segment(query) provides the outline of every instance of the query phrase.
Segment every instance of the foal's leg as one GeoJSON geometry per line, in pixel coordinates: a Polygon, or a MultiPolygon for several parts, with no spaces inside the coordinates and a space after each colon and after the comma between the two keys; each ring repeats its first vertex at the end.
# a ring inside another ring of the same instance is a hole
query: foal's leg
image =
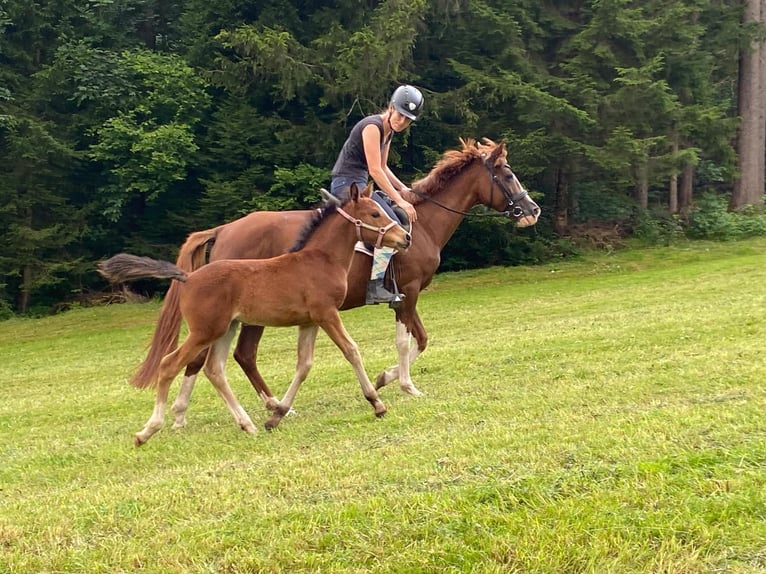
{"type": "Polygon", "coordinates": [[[134,446],[141,446],[162,427],[164,416],[164,411],[168,396],[170,385],[175,377],[188,362],[206,346],[191,333],[179,348],[165,356],[160,363],[154,411],[142,430],[134,435],[134,446]]]}
{"type": "Polygon", "coordinates": [[[273,412],[264,425],[267,430],[271,430],[276,427],[284,416],[290,411],[295,397],[300,386],[307,376],[313,364],[314,347],[318,329],[318,325],[299,326],[298,347],[298,354],[296,371],[289,387],[282,400],[278,401],[272,396],[267,401],[267,407],[273,412]]]}
{"type": "Polygon", "coordinates": [[[186,368],[179,392],[171,408],[175,416],[174,429],[181,428],[186,425],[185,415],[189,405],[191,395],[193,391],[198,372],[202,369],[208,353],[208,349],[203,349],[186,368]]]}
{"type": "Polygon", "coordinates": [[[337,311],[319,324],[322,329],[327,333],[330,338],[340,349],[345,357],[351,364],[358,379],[365,397],[372,406],[377,417],[383,416],[387,410],[383,402],[379,399],[378,394],[369,379],[364,368],[359,350],[357,345],[347,332],[343,324],[337,311]]]}
{"type": "Polygon", "coordinates": [[[258,346],[264,330],[264,326],[248,325],[243,325],[238,340],[234,353],[234,357],[249,380],[256,392],[267,406],[273,395],[257,368],[257,354],[258,346]]]}
{"type": "Polygon", "coordinates": [[[238,322],[233,320],[228,331],[210,347],[205,365],[205,373],[225,403],[240,428],[250,433],[255,433],[256,429],[250,418],[236,398],[226,379],[225,372],[225,366],[231,342],[236,333],[238,322]]]}

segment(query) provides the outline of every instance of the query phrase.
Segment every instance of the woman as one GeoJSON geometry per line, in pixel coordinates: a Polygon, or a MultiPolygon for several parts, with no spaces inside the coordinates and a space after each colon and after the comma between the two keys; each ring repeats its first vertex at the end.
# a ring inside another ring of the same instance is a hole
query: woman
{"type": "MultiPolygon", "coordinates": [[[[387,109],[381,113],[368,116],[359,121],[352,129],[348,138],[342,148],[332,171],[331,193],[344,200],[352,183],[365,187],[370,176],[378,188],[405,212],[412,223],[417,220],[417,214],[412,204],[405,200],[400,193],[411,189],[396,177],[387,164],[391,141],[394,133],[401,132],[417,119],[423,108],[424,100],[422,93],[416,88],[410,85],[401,85],[394,91],[387,109]]],[[[375,250],[371,278],[368,284],[366,304],[377,304],[382,302],[391,303],[395,301],[395,295],[387,290],[383,284],[386,269],[394,251],[390,248],[375,250]]]]}

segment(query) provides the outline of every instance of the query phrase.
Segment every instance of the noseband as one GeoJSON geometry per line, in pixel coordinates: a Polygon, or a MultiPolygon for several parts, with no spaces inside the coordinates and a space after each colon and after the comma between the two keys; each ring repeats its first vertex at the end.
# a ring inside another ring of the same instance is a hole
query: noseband
{"type": "Polygon", "coordinates": [[[362,235],[362,228],[376,232],[378,236],[375,246],[376,249],[381,248],[383,239],[386,233],[393,227],[398,226],[397,222],[393,221],[384,227],[376,227],[363,222],[359,219],[354,218],[341,208],[339,207],[335,210],[346,219],[351,222],[356,226],[357,238],[360,241],[364,242],[362,235]]]}
{"type": "MultiPolygon", "coordinates": [[[[517,219],[525,215],[531,215],[525,209],[517,204],[522,200],[528,196],[528,192],[521,185],[523,192],[515,196],[502,179],[495,175],[494,170],[494,166],[488,160],[484,160],[484,164],[488,171],[490,178],[491,191],[490,204],[492,204],[495,184],[499,187],[506,201],[506,208],[505,215],[511,215],[517,219]]],[[[517,179],[507,162],[504,167],[508,167],[513,175],[514,179],[517,179]]]]}

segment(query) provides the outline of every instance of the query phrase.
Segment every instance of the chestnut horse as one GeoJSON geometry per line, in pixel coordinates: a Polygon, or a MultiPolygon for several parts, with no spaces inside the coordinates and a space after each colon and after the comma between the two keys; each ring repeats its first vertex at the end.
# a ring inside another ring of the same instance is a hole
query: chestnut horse
{"type": "Polygon", "coordinates": [[[208,347],[205,372],[242,429],[252,433],[255,429],[252,421],[236,399],[225,378],[225,364],[231,342],[239,325],[299,326],[298,360],[295,375],[282,401],[271,398],[268,405],[273,412],[265,426],[273,429],[290,409],[298,389],[310,370],[318,328],[322,328],[340,349],[355,371],[365,397],[373,407],[376,416],[382,416],[386,411],[364,369],[358,347],[345,330],[338,311],[346,296],[348,271],[357,241],[367,241],[406,251],[412,241],[409,233],[390,218],[376,202],[368,197],[373,188],[369,185],[362,196],[353,185],[350,199],[342,205],[337,201],[314,214],[291,252],[270,259],[252,260],[219,260],[190,273],[170,263],[126,254],[117,255],[101,263],[99,269],[102,275],[114,282],[147,277],[177,279],[180,312],[190,332],[181,346],[168,353],[168,349],[152,346],[144,363],[145,378],[131,380],[138,387],[157,386],[157,394],[153,413],[143,429],[134,436],[134,444],[139,447],[161,428],[170,384],[181,369],[208,347]]]}
{"type": "MultiPolygon", "coordinates": [[[[406,298],[396,310],[396,345],[399,363],[381,372],[376,381],[378,389],[398,378],[401,390],[415,396],[422,395],[411,380],[410,365],[427,347],[427,334],[416,309],[419,293],[429,285],[440,263],[440,252],[472,206],[483,205],[512,217],[520,228],[535,225],[541,210],[530,197],[509,166],[504,142],[495,143],[485,138],[482,143],[461,139],[461,150],[448,150],[427,176],[413,184],[413,194],[407,196],[419,214],[412,232],[412,246],[407,252],[397,254],[392,261],[398,286],[406,298]],[[411,347],[410,334],[415,336],[416,345],[411,347]]],[[[271,257],[285,250],[313,211],[255,212],[232,222],[209,230],[192,233],[180,250],[177,260],[178,267],[190,270],[205,264],[206,256],[209,260],[271,257]]],[[[264,328],[255,326],[243,326],[234,355],[256,391],[267,405],[272,394],[257,369],[255,354],[264,328]]],[[[355,252],[348,278],[348,292],[340,310],[364,306],[367,281],[371,273],[372,257],[355,252]]],[[[172,335],[180,318],[178,311],[178,286],[172,284],[165,298],[153,339],[153,344],[164,345],[172,344],[172,335]]],[[[178,396],[173,405],[177,426],[185,425],[185,415],[201,361],[196,361],[187,368],[178,396]]]]}

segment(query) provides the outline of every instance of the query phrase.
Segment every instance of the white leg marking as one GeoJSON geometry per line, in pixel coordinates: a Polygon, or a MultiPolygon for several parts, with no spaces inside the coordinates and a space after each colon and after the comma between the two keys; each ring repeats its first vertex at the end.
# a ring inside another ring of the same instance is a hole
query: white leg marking
{"type": "Polygon", "coordinates": [[[190,398],[193,391],[197,376],[197,374],[193,375],[187,376],[183,378],[179,392],[171,408],[175,416],[175,421],[173,425],[173,429],[183,428],[186,424],[185,416],[190,402],[190,398]]]}

